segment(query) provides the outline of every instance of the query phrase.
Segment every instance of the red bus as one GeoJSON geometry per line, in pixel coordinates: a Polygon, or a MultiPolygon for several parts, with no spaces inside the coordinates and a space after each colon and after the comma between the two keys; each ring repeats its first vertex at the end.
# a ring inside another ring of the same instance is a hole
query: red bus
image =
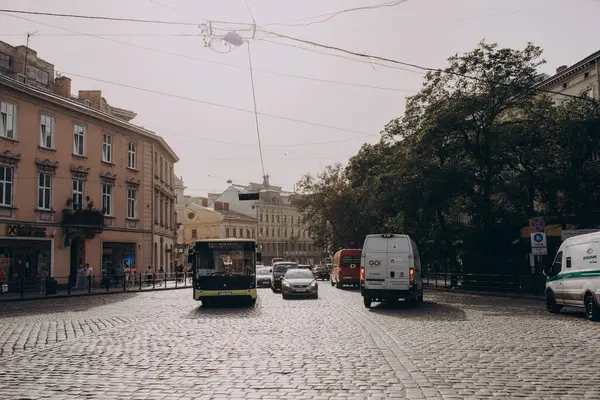
{"type": "Polygon", "coordinates": [[[343,249],[334,254],[333,261],[331,275],[331,282],[332,286],[336,286],[337,288],[341,288],[345,285],[350,285],[358,287],[360,283],[360,270],[362,249],[343,249]]]}

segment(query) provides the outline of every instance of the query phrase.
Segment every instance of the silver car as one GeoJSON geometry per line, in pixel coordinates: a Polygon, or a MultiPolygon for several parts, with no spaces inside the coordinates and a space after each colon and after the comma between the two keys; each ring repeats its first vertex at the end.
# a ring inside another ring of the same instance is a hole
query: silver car
{"type": "Polygon", "coordinates": [[[282,294],[284,299],[297,296],[318,298],[318,284],[314,275],[309,269],[289,269],[286,273],[282,281],[282,294]]]}
{"type": "Polygon", "coordinates": [[[272,275],[272,269],[268,267],[261,267],[256,270],[257,287],[271,287],[272,275]]]}

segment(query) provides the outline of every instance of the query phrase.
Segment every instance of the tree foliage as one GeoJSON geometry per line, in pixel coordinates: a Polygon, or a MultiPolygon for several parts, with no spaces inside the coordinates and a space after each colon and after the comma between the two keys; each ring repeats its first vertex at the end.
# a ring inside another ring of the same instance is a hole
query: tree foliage
{"type": "Polygon", "coordinates": [[[598,102],[582,99],[553,99],[533,89],[539,81],[542,49],[531,44],[520,50],[500,48],[496,45],[482,42],[471,52],[450,57],[446,69],[426,74],[421,92],[408,99],[404,115],[388,123],[378,144],[365,144],[344,169],[339,163],[329,167],[318,177],[308,175],[302,178],[295,202],[306,217],[306,223],[313,237],[319,244],[334,247],[361,247],[365,235],[374,232],[391,231],[408,233],[419,242],[426,262],[452,268],[462,267],[482,271],[495,271],[514,261],[513,242],[528,219],[542,211],[565,223],[588,227],[600,225],[598,190],[600,182],[600,107],[598,102]]]}

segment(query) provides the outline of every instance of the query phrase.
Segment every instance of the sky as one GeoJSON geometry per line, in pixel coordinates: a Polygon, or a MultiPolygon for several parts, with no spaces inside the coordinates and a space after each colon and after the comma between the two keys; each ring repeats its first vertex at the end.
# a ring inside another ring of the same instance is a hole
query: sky
{"type": "Polygon", "coordinates": [[[109,104],[139,113],[133,121],[163,136],[181,159],[174,169],[183,179],[189,195],[201,195],[226,189],[228,179],[239,185],[263,180],[257,137],[247,45],[221,55],[204,46],[199,25],[208,21],[227,21],[219,26],[241,31],[251,25],[253,14],[258,30],[254,37],[243,33],[249,40],[265,172],[270,176],[270,183],[291,190],[304,173],[318,174],[329,164],[346,162],[366,143],[376,143],[386,123],[403,115],[406,97],[419,90],[423,77],[421,72],[324,49],[264,33],[264,30],[349,50],[441,69],[449,56],[472,50],[481,39],[504,47],[523,48],[529,41],[543,48],[546,64],[541,71],[552,75],[559,64],[571,65],[598,50],[597,34],[600,0],[408,0],[395,6],[343,13],[323,22],[328,17],[308,18],[348,9],[392,2],[392,0],[248,0],[251,14],[243,0],[0,0],[0,9],[8,9],[183,22],[190,25],[174,25],[88,20],[0,13],[0,40],[16,46],[26,44],[26,32],[37,32],[29,41],[38,56],[55,65],[55,70],[72,78],[72,92],[101,89],[109,104]],[[160,94],[132,88],[143,88],[160,94]]]}

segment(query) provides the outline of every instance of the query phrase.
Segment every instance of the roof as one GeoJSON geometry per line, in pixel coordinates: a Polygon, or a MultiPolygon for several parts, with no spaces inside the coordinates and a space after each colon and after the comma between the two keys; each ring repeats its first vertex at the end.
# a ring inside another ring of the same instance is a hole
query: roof
{"type": "Polygon", "coordinates": [[[251,222],[256,223],[256,218],[231,210],[214,210],[214,211],[223,215],[225,221],[240,221],[251,222]]]}
{"type": "Polygon", "coordinates": [[[585,68],[591,63],[596,62],[600,59],[600,50],[599,50],[571,66],[556,74],[544,80],[535,86],[538,88],[545,88],[553,86],[560,82],[562,79],[572,75],[585,68]]]}
{"type": "Polygon", "coordinates": [[[171,157],[177,162],[180,160],[178,156],[162,137],[151,131],[146,129],[122,120],[114,116],[86,106],[78,102],[50,92],[42,90],[31,85],[23,83],[4,75],[0,75],[0,86],[4,86],[55,104],[103,121],[110,123],[118,127],[132,131],[142,136],[155,141],[165,148],[171,157]]]}

